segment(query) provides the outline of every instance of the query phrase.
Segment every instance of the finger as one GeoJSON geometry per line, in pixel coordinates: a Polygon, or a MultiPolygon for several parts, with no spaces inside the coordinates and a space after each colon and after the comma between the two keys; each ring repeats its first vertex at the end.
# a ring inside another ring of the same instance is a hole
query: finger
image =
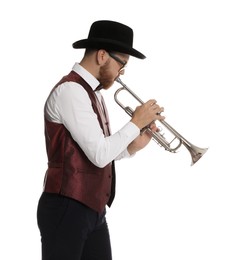
{"type": "Polygon", "coordinates": [[[155,110],[157,115],[160,115],[163,111],[164,113],[164,108],[163,107],[159,107],[157,104],[154,108],[154,110],[155,110]]]}
{"type": "Polygon", "coordinates": [[[158,102],[154,99],[152,99],[150,100],[145,103],[146,105],[151,107],[152,106],[158,102]]]}
{"type": "Polygon", "coordinates": [[[158,127],[154,124],[151,124],[150,127],[151,131],[156,132],[158,131],[158,127]]]}
{"type": "Polygon", "coordinates": [[[161,115],[162,112],[164,112],[164,108],[160,108],[159,112],[156,114],[161,115]]]}

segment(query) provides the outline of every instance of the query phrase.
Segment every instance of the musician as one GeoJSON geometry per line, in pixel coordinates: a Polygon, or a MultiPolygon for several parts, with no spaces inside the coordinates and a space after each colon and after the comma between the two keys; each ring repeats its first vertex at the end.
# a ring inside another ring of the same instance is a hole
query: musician
{"type": "Polygon", "coordinates": [[[157,130],[155,124],[150,122],[165,119],[160,114],[163,110],[153,98],[135,109],[130,121],[114,134],[110,130],[108,114],[100,89],[109,89],[117,78],[123,74],[130,55],[140,59],[145,59],[144,55],[132,47],[133,43],[133,30],[129,27],[118,22],[102,20],[94,22],[90,28],[88,38],[73,43],[73,49],[86,49],[81,61],[75,64],[69,74],[63,77],[52,90],[45,104],[45,135],[48,163],[48,167],[44,181],[44,189],[39,200],[37,213],[38,225],[41,233],[42,255],[42,260],[112,260],[109,232],[106,220],[106,205],[111,207],[115,194],[115,168],[114,161],[133,155],[147,145],[152,137],[146,132],[140,135],[140,130],[149,124],[153,131],[157,130]]]}

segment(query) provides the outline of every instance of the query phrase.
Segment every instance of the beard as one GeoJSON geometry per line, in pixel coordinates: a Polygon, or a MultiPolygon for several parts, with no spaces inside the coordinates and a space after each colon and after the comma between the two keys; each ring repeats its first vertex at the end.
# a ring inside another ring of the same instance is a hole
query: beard
{"type": "Polygon", "coordinates": [[[100,83],[103,87],[103,89],[109,89],[113,84],[115,79],[112,73],[110,72],[109,65],[107,62],[105,65],[100,68],[99,75],[99,79],[98,79],[100,83]]]}

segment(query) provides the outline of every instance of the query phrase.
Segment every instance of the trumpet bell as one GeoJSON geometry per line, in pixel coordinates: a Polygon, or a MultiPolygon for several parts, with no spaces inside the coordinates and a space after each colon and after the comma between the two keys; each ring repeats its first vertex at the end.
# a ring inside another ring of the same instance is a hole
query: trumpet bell
{"type": "Polygon", "coordinates": [[[195,164],[203,155],[207,152],[208,148],[200,148],[194,145],[186,143],[183,143],[183,144],[188,150],[192,158],[191,166],[195,164]]]}

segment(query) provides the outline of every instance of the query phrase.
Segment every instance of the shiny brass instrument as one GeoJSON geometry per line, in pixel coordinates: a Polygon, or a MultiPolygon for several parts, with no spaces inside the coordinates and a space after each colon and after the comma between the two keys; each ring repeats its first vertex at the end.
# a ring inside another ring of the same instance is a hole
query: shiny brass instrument
{"type": "MultiPolygon", "coordinates": [[[[190,154],[192,158],[192,161],[191,166],[195,164],[206,152],[209,148],[200,148],[194,145],[189,142],[182,136],[171,126],[164,120],[160,120],[160,123],[173,135],[173,139],[171,141],[167,141],[161,131],[157,132],[153,132],[148,126],[144,130],[148,131],[152,136],[152,138],[156,141],[158,145],[165,148],[165,150],[174,153],[183,145],[186,147],[190,154]],[[176,146],[172,147],[172,144],[175,143],[175,139],[177,141],[176,146]]],[[[135,93],[122,82],[120,78],[115,79],[122,87],[117,90],[114,95],[114,98],[116,102],[128,115],[132,117],[134,111],[131,107],[127,106],[124,106],[118,99],[118,94],[123,90],[125,90],[131,94],[140,104],[144,103],[135,93]]]]}

